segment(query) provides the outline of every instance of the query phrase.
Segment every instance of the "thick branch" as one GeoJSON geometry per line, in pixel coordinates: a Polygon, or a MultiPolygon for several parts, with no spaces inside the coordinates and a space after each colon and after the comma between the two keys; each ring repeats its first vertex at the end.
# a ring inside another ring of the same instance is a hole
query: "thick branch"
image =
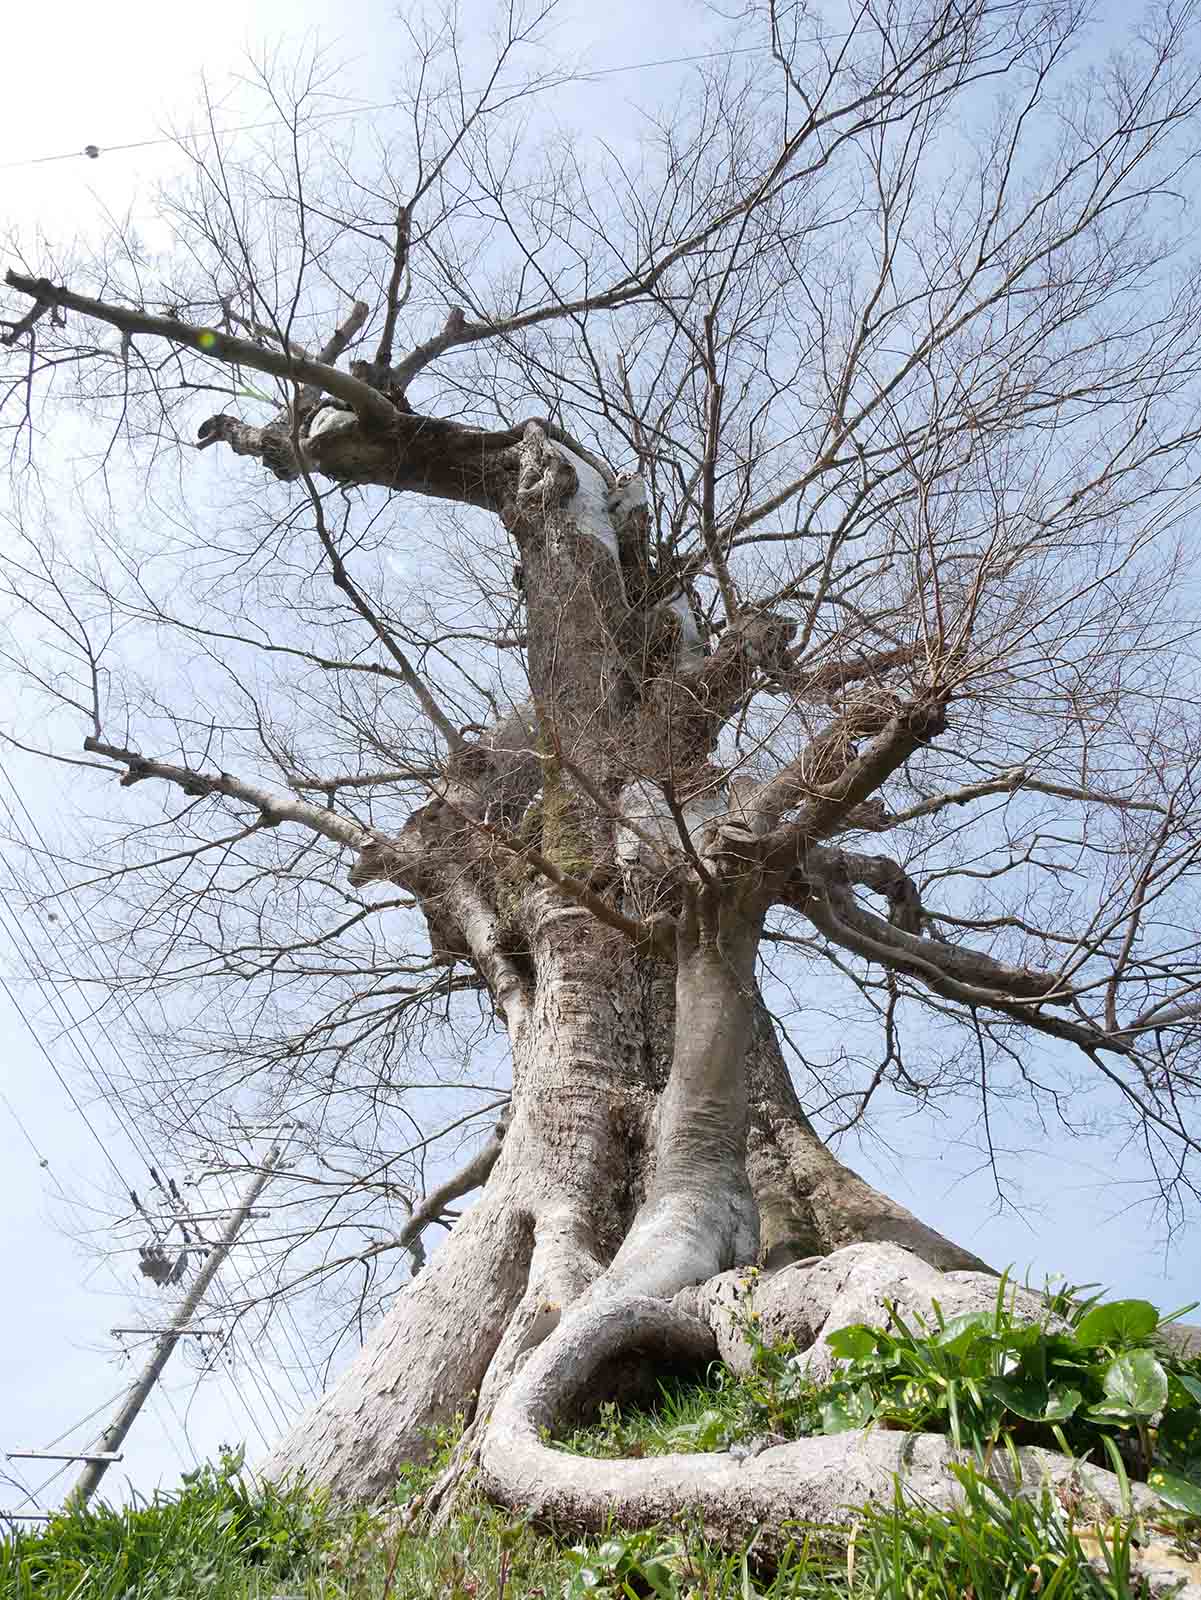
{"type": "Polygon", "coordinates": [[[770,835],[765,862],[771,870],[788,869],[810,843],[833,834],[855,808],[867,799],[887,777],[946,728],[946,704],[942,695],[903,706],[891,716],[865,749],[845,761],[845,753],[854,735],[870,731],[873,719],[879,727],[880,716],[868,710],[852,713],[812,743],[801,756],[742,803],[748,831],[757,837],[768,833],[785,811],[800,806],[798,817],[770,835]],[[831,767],[838,773],[830,780],[831,767]]]}
{"type": "Polygon", "coordinates": [[[428,1224],[436,1220],[453,1201],[483,1186],[502,1151],[507,1122],[502,1119],[496,1126],[492,1136],[473,1158],[421,1201],[414,1209],[392,1243],[395,1248],[409,1249],[428,1224]]]}
{"type": "Polygon", "coordinates": [[[381,427],[392,427],[402,414],[373,387],[325,362],[273,349],[209,328],[195,326],[172,317],[159,316],[79,295],[44,278],[29,277],[10,270],[6,272],[6,284],[40,304],[74,311],[85,317],[111,325],[125,334],[159,337],[213,359],[300,384],[311,385],[344,401],[361,417],[381,427]]]}
{"type": "Polygon", "coordinates": [[[264,790],[226,773],[208,773],[147,758],[132,750],[111,744],[92,736],[84,740],[84,749],[121,764],[127,769],[120,781],[124,787],[149,778],[157,778],[176,785],[187,795],[198,797],[217,794],[239,801],[258,809],[263,827],[286,822],[295,822],[342,845],[358,851],[380,840],[376,834],[326,808],[289,796],[264,790]]]}
{"type": "Polygon", "coordinates": [[[920,936],[925,912],[915,883],[898,863],[887,857],[813,846],[805,854],[805,872],[820,872],[835,881],[840,880],[859,885],[887,898],[890,905],[890,923],[908,934],[920,936]]]}
{"type": "MultiPolygon", "coordinates": [[[[365,301],[356,301],[350,313],[344,321],[336,327],[334,332],[318,354],[317,361],[326,366],[333,366],[353,341],[366,321],[371,309],[365,301]]],[[[306,384],[301,394],[299,409],[315,405],[320,398],[320,387],[313,384],[306,384]]]]}
{"type": "Polygon", "coordinates": [[[1041,1004],[1070,1004],[1073,995],[1059,987],[1058,977],[1006,966],[981,952],[909,935],[858,906],[849,890],[830,883],[814,883],[800,907],[812,923],[834,943],[889,968],[914,975],[935,993],[964,1005],[993,1009],[1044,1034],[1070,1041],[1091,1054],[1101,1049],[1128,1056],[1131,1052],[1125,1042],[1091,1026],[1076,1024],[1041,1011],[1041,1004]]]}

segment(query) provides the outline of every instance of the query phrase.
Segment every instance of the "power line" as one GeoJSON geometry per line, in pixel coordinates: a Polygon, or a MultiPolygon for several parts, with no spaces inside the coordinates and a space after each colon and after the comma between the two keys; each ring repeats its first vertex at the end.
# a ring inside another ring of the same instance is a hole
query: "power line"
{"type": "MultiPolygon", "coordinates": [[[[102,1095],[103,1091],[95,1073],[84,1059],[76,1033],[83,1039],[93,1060],[107,1082],[115,1104],[111,1105],[115,1118],[136,1152],[140,1147],[149,1168],[153,1169],[153,1152],[146,1141],[131,1129],[122,1117],[120,1092],[87,1036],[80,1028],[78,1019],[68,1011],[72,1027],[66,1028],[55,1004],[51,1001],[50,1008],[69,1038],[81,1063],[102,1095]]],[[[103,1151],[124,1189],[129,1190],[128,1182],[121,1173],[107,1147],[96,1131],[87,1114],[45,1047],[29,1019],[5,982],[5,990],[38,1048],[49,1063],[55,1075],[103,1151]]],[[[70,890],[71,885],[10,775],[0,769],[17,802],[28,821],[33,832],[41,846],[44,859],[52,862],[62,884],[70,890]]],[[[35,962],[44,979],[50,975],[34,944],[17,922],[18,932],[24,939],[34,957],[34,962],[27,961],[33,981],[42,989],[42,982],[34,968],[35,962]]],[[[37,855],[9,803],[0,795],[0,801],[18,840],[31,855],[37,855]]],[[[267,1446],[266,1437],[252,1409],[241,1393],[236,1376],[231,1371],[229,1380],[254,1429],[267,1446]]],[[[185,1422],[180,1416],[169,1396],[164,1390],[164,1397],[195,1461],[185,1422]]],[[[94,948],[101,949],[103,945],[85,910],[81,906],[80,915],[94,942],[94,948]]],[[[172,1439],[173,1447],[185,1468],[187,1464],[169,1430],[165,1430],[172,1439]]],[[[252,1346],[249,1359],[262,1362],[262,1358],[252,1346]]],[[[4,912],[11,916],[10,909],[0,906],[0,926],[4,921],[4,912]]],[[[49,885],[49,878],[43,861],[41,868],[44,881],[49,885]]],[[[82,993],[82,986],[77,976],[73,975],[71,980],[82,993]]],[[[279,1426],[278,1418],[271,1415],[272,1426],[279,1426]]],[[[121,1288],[120,1280],[109,1262],[110,1269],[121,1288]]],[[[135,1002],[131,1007],[135,1015],[139,1015],[135,1002]]],[[[115,976],[116,970],[110,959],[110,969],[115,976]]],[[[272,1353],[278,1362],[278,1357],[272,1346],[272,1353]]],[[[85,951],[80,940],[81,955],[85,951]]]]}
{"type": "MultiPolygon", "coordinates": [[[[154,1153],[135,1127],[131,1127],[124,1117],[120,1091],[76,1015],[67,1008],[64,997],[43,986],[40,979],[50,977],[47,964],[31,938],[9,907],[4,907],[6,914],[33,958],[25,957],[27,965],[85,1070],[100,1094],[107,1099],[101,1079],[107,1084],[111,1112],[135,1153],[141,1155],[149,1167],[154,1166],[154,1153]],[[94,1070],[83,1057],[84,1047],[94,1063],[94,1070]],[[59,1005],[70,1019],[70,1026],[64,1024],[59,1005]]],[[[10,775],[0,767],[0,772],[27,817],[47,857],[54,860],[45,840],[24,803],[10,775]]],[[[19,841],[32,857],[36,855],[8,801],[0,794],[0,803],[19,841]]],[[[71,973],[68,979],[80,993],[88,1010],[92,1007],[77,974],[71,973]]],[[[15,1007],[20,1008],[7,981],[0,979],[15,1007]]],[[[58,863],[53,862],[65,885],[67,881],[58,863]]],[[[121,1175],[110,1154],[105,1150],[111,1166],[121,1175]]],[[[131,1185],[123,1176],[121,1180],[127,1192],[131,1185]]],[[[41,869],[44,880],[50,884],[43,864],[41,869]]],[[[87,922],[91,935],[96,939],[95,929],[87,922]]],[[[82,1107],[72,1098],[82,1115],[82,1107]]]]}
{"type": "MultiPolygon", "coordinates": [[[[102,1412],[107,1410],[131,1388],[127,1382],[111,1397],[48,1443],[44,1448],[48,1450],[52,1449],[102,1412]]],[[[40,1497],[59,1479],[66,1474],[72,1463],[67,1461],[57,1468],[33,1490],[26,1487],[25,1498],[9,1510],[18,1511],[31,1500],[36,1506],[40,1501],[40,1497]]],[[[161,1392],[161,1397],[165,1400],[186,1443],[194,1465],[197,1460],[186,1429],[166,1389],[161,1392]]],[[[157,1401],[160,1396],[155,1396],[151,1403],[164,1436],[169,1440],[176,1455],[186,1470],[186,1461],[171,1430],[164,1426],[161,1417],[157,1415],[157,1401]]],[[[110,1270],[120,1287],[120,1281],[109,1262],[110,1270]]],[[[0,1521],[6,1513],[0,1509],[0,1521]]]]}
{"type": "MultiPolygon", "coordinates": [[[[49,1065],[52,1071],[122,1186],[127,1189],[128,1183],[116,1163],[107,1145],[100,1135],[68,1082],[49,1053],[8,983],[6,979],[0,978],[0,984],[17,1014],[20,1018],[33,1041],[49,1065]]],[[[5,921],[0,911],[0,925],[5,921]]]]}
{"type": "MultiPolygon", "coordinates": [[[[298,1371],[306,1371],[305,1364],[293,1340],[300,1341],[301,1335],[293,1312],[285,1300],[280,1309],[282,1322],[286,1318],[291,1324],[291,1332],[285,1327],[280,1330],[298,1371]]],[[[297,1402],[302,1407],[305,1403],[291,1370],[279,1359],[277,1350],[273,1346],[272,1353],[279,1369],[287,1378],[297,1402]]],[[[240,1264],[236,1259],[230,1263],[233,1277],[248,1300],[252,1298],[240,1264]]],[[[307,1370],[309,1399],[317,1398],[317,1393],[313,1380],[313,1370],[311,1364],[307,1370]]],[[[217,1192],[222,1196],[223,1203],[228,1203],[221,1176],[216,1179],[217,1192]]],[[[259,1244],[252,1236],[252,1229],[248,1229],[246,1243],[259,1244]]],[[[223,1286],[221,1291],[228,1293],[223,1286]]]]}
{"type": "MultiPolygon", "coordinates": [[[[7,983],[1,978],[0,983],[28,1031],[34,1043],[50,1065],[52,1071],[99,1146],[123,1185],[125,1180],[113,1160],[107,1146],[97,1132],[87,1113],[79,1102],[71,1087],[46,1049],[40,1037],[7,983]]],[[[26,1491],[26,1498],[20,1505],[32,1500],[35,1505],[39,1503],[40,1497],[51,1484],[66,1471],[68,1463],[54,1472],[34,1490],[22,1481],[22,1486],[26,1491]]],[[[185,1427],[168,1395],[164,1396],[195,1462],[195,1454],[191,1447],[185,1427]]],[[[37,1152],[37,1147],[7,1096],[3,1096],[5,1103],[33,1149],[37,1152]]],[[[78,1209],[64,1189],[56,1174],[51,1171],[51,1178],[62,1200],[74,1209],[78,1209]]],[[[164,1430],[182,1463],[186,1464],[173,1434],[168,1430],[164,1430]]],[[[110,1261],[108,1267],[119,1287],[125,1289],[110,1261]]],[[[51,1448],[73,1430],[73,1426],[46,1448],[51,1448]]],[[[39,1163],[48,1166],[48,1161],[39,1156],[39,1163]]],[[[33,982],[38,982],[35,976],[33,982]]]]}
{"type": "Polygon", "coordinates": [[[93,1420],[103,1411],[107,1411],[121,1396],[128,1386],[123,1384],[115,1393],[74,1424],[65,1429],[55,1438],[51,1440],[43,1447],[47,1450],[51,1450],[85,1425],[93,1420]]]}
{"type": "Polygon", "coordinates": [[[34,1154],[39,1166],[45,1170],[50,1170],[49,1158],[44,1156],[33,1138],[21,1117],[4,1091],[0,1089],[0,1097],[34,1154]]]}
{"type": "MultiPolygon", "coordinates": [[[[66,1429],[44,1446],[45,1450],[51,1450],[96,1417],[103,1411],[107,1411],[127,1390],[128,1385],[123,1385],[115,1393],[77,1422],[66,1429]]],[[[22,1479],[21,1486],[25,1492],[25,1498],[12,1510],[20,1510],[24,1504],[31,1502],[40,1508],[40,1497],[51,1484],[67,1470],[69,1462],[58,1468],[41,1484],[34,1490],[22,1479]]],[[[5,1514],[0,1510],[0,1521],[5,1514]]]]}
{"type": "MultiPolygon", "coordinates": [[[[51,862],[63,888],[76,893],[10,774],[4,770],[3,776],[41,848],[40,865],[43,879],[49,887],[49,876],[45,862],[51,862]]],[[[171,1064],[163,1044],[146,1025],[136,996],[130,1002],[129,1009],[142,1026],[146,1038],[154,1047],[165,1073],[164,1082],[181,1118],[181,1127],[186,1127],[192,1116],[173,1083],[171,1064]]],[[[110,975],[115,979],[119,976],[117,966],[97,932],[85,907],[79,907],[80,918],[91,936],[93,944],[87,952],[79,941],[80,954],[85,957],[103,949],[110,975]]],[[[274,1365],[286,1375],[299,1404],[305,1403],[287,1366],[280,1358],[272,1335],[268,1332],[267,1339],[274,1365]]],[[[247,1361],[248,1371],[251,1362],[258,1362],[263,1378],[277,1405],[283,1405],[268,1375],[265,1362],[255,1345],[251,1344],[247,1361]]],[[[6,800],[0,795],[0,801],[20,842],[34,855],[23,828],[6,800]]],[[[306,1369],[289,1331],[280,1329],[298,1370],[306,1369]]],[[[252,1372],[252,1377],[274,1426],[281,1426],[280,1418],[272,1412],[262,1392],[262,1386],[252,1372]]],[[[238,1283],[248,1300],[252,1298],[240,1265],[235,1263],[233,1270],[238,1283]]],[[[120,1105],[120,1094],[107,1070],[101,1067],[113,1095],[120,1105]]],[[[142,1143],[147,1163],[153,1173],[153,1154],[147,1142],[142,1143]]],[[[286,1308],[297,1342],[301,1336],[290,1308],[286,1308]]],[[[308,1388],[311,1399],[317,1395],[310,1366],[308,1388]]],[[[122,1127],[136,1149],[137,1142],[122,1121],[122,1127]]],[[[246,1405],[253,1424],[262,1438],[262,1430],[246,1405]]],[[[160,999],[156,998],[165,1025],[167,1018],[160,999]]],[[[43,961],[40,967],[44,976],[50,975],[43,961]]],[[[237,1389],[237,1379],[231,1371],[230,1381],[237,1389]]],[[[220,1294],[227,1294],[223,1284],[217,1289],[220,1294]]],[[[80,987],[78,977],[72,974],[72,980],[80,987]]],[[[225,1196],[218,1181],[218,1190],[225,1196]]]]}
{"type": "MultiPolygon", "coordinates": [[[[226,128],[190,130],[178,135],[164,135],[112,145],[87,144],[82,149],[0,163],[0,170],[27,168],[70,160],[97,159],[101,156],[167,145],[179,145],[189,140],[204,141],[282,126],[281,119],[276,117],[264,121],[233,125],[226,128]]],[[[765,46],[733,47],[696,54],[626,63],[590,69],[563,77],[565,83],[587,83],[622,74],[674,66],[691,65],[743,55],[771,55],[770,48],[765,46]]],[[[315,124],[401,108],[406,102],[391,99],[340,110],[313,114],[309,121],[315,124]]],[[[849,38],[852,34],[824,34],[823,38],[834,40],[849,38]]]]}

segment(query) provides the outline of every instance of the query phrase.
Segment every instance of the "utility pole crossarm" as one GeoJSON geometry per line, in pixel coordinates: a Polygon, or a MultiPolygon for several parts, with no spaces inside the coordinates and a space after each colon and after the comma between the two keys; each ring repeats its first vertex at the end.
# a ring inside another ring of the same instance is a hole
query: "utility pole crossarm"
{"type": "Polygon", "coordinates": [[[172,1325],[167,1327],[154,1326],[150,1327],[114,1327],[109,1330],[111,1336],[137,1336],[170,1335],[177,1337],[191,1336],[204,1337],[220,1337],[226,1330],[219,1326],[205,1326],[185,1328],[178,1328],[172,1325]]]}
{"type": "Polygon", "coordinates": [[[51,1450],[42,1450],[29,1448],[6,1451],[6,1459],[36,1459],[69,1461],[79,1461],[87,1463],[102,1462],[106,1464],[123,1460],[123,1454],[112,1452],[58,1452],[51,1450]]]}

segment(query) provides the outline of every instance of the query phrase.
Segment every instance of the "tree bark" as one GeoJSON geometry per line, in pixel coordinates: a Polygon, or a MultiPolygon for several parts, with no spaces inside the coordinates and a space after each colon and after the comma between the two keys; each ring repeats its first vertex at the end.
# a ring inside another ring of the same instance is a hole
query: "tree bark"
{"type": "Polygon", "coordinates": [[[755,926],[721,938],[714,927],[692,929],[676,966],[632,950],[627,941],[551,891],[542,890],[532,926],[533,993],[514,1054],[512,1115],[502,1150],[482,1194],[396,1302],[349,1368],[261,1467],[269,1478],[299,1471],[352,1500],[383,1494],[404,1464],[431,1454],[430,1430],[497,1404],[534,1347],[554,1332],[571,1306],[649,1294],[665,1302],[680,1289],[758,1260],[769,1270],[862,1241],[896,1243],[934,1268],[989,1269],[862,1180],[826,1148],[803,1113],[754,977],[755,926]],[[746,1074],[737,1064],[746,1045],[746,1074]]]}

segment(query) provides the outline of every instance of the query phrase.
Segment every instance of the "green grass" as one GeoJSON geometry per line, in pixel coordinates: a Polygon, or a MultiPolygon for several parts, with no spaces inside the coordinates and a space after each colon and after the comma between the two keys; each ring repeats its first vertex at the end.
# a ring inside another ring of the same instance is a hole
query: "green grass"
{"type": "MultiPolygon", "coordinates": [[[[403,1530],[395,1513],[342,1512],[301,1489],[256,1493],[242,1479],[237,1458],[226,1458],[219,1467],[192,1477],[178,1492],[121,1511],[104,1506],[62,1514],[42,1530],[0,1541],[0,1594],[7,1600],[349,1600],[662,1600],[993,1600],[1144,1600],[1141,1585],[1131,1578],[1130,1557],[1136,1540],[1177,1538],[1177,1555],[1201,1557],[1201,1523],[1151,1529],[1121,1522],[1104,1532],[1074,1525],[1070,1508],[1048,1497],[1041,1504],[1007,1500],[965,1471],[963,1509],[947,1516],[901,1503],[851,1512],[841,1528],[797,1528],[781,1557],[769,1569],[753,1547],[732,1552],[715,1549],[685,1520],[667,1529],[633,1532],[613,1528],[604,1538],[571,1545],[484,1504],[469,1506],[443,1531],[403,1530]]],[[[398,1508],[429,1482],[430,1469],[412,1472],[396,1487],[398,1508]]]]}
{"type": "Polygon", "coordinates": [[[116,1508],[103,1503],[63,1511],[43,1528],[23,1532],[0,1543],[0,1593],[6,1600],[37,1596],[52,1600],[122,1600],[136,1596],[191,1597],[264,1593],[316,1553],[332,1531],[334,1521],[323,1498],[298,1492],[253,1491],[242,1477],[240,1456],[226,1456],[219,1465],[187,1476],[178,1492],[116,1508]]]}
{"type": "Polygon", "coordinates": [[[757,1344],[753,1368],[742,1376],[715,1362],[700,1382],[674,1381],[660,1384],[658,1401],[651,1407],[621,1409],[612,1404],[603,1404],[597,1421],[552,1444],[574,1454],[614,1458],[704,1452],[748,1446],[756,1440],[788,1441],[822,1431],[818,1391],[795,1366],[795,1348],[788,1342],[772,1346],[757,1344]]]}
{"type": "Polygon", "coordinates": [[[0,1539],[0,1600],[527,1600],[956,1600],[1144,1600],[1144,1584],[1132,1577],[1132,1553],[1150,1545],[1201,1575],[1201,1363],[1175,1356],[1163,1345],[1156,1310],[1142,1301],[1080,1302],[1078,1294],[1049,1299],[1046,1324],[1020,1324],[1010,1315],[1003,1281],[993,1311],[960,1318],[893,1319],[888,1330],[853,1327],[835,1336],[844,1365],[831,1383],[819,1388],[807,1379],[790,1344],[767,1345],[750,1315],[743,1328],[753,1351],[752,1369],[741,1377],[716,1363],[700,1382],[664,1384],[652,1409],[602,1408],[597,1423],[553,1444],[562,1450],[609,1457],[731,1449],[861,1425],[945,1431],[977,1460],[1031,1441],[1090,1456],[1124,1476],[1146,1476],[1168,1502],[1154,1522],[1123,1521],[1100,1531],[1087,1523],[1087,1506],[1006,1499],[964,1467],[962,1509],[946,1515],[903,1503],[849,1510],[840,1527],[772,1530],[792,1539],[769,1567],[755,1548],[718,1551],[685,1520],[650,1532],[610,1528],[605,1537],[575,1544],[481,1503],[468,1504],[437,1534],[397,1514],[428,1486],[456,1443],[452,1432],[436,1435],[437,1460],[403,1474],[389,1506],[373,1514],[340,1509],[302,1487],[256,1490],[246,1483],[237,1454],[185,1480],[179,1491],[126,1507],[73,1508],[42,1528],[0,1539]]]}

